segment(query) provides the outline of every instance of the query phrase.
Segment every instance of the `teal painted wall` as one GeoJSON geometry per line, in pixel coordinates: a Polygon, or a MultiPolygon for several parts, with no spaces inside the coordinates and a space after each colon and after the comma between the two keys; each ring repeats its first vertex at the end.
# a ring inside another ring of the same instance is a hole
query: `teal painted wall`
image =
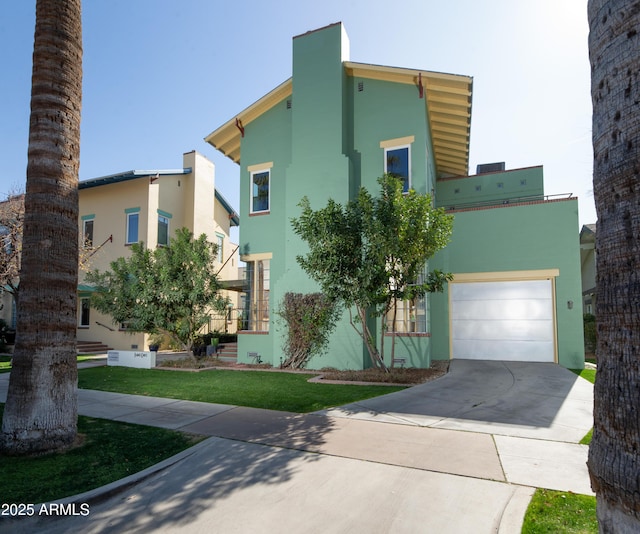
{"type": "Polygon", "coordinates": [[[432,144],[427,128],[425,100],[418,97],[418,91],[414,86],[361,78],[352,78],[349,89],[353,94],[353,150],[361,159],[361,184],[376,193],[379,188],[376,180],[384,173],[384,149],[380,147],[380,142],[414,135],[415,139],[411,146],[411,185],[419,193],[426,193],[432,191],[428,180],[432,175],[428,168],[426,156],[427,146],[432,144]],[[362,92],[357,88],[362,82],[362,92]]]}
{"type": "MultiPolygon", "coordinates": [[[[548,269],[558,268],[561,274],[556,278],[556,312],[558,339],[558,363],[568,368],[582,368],[584,364],[580,263],[578,231],[578,199],[570,200],[454,212],[454,229],[452,239],[447,248],[437,253],[430,263],[430,268],[455,273],[470,273],[548,269]],[[573,301],[573,308],[568,310],[567,301],[573,301]]],[[[448,290],[441,294],[431,295],[432,359],[449,359],[449,315],[448,290]]]]}
{"type": "MultiPolygon", "coordinates": [[[[278,324],[274,311],[287,291],[306,292],[318,291],[318,287],[298,266],[295,257],[306,252],[306,246],[292,231],[290,219],[301,214],[298,204],[304,195],[308,196],[314,209],[324,207],[329,197],[344,204],[354,197],[360,185],[364,185],[374,192],[378,190],[377,178],[384,173],[384,150],[380,148],[380,141],[412,135],[416,137],[411,149],[413,186],[422,192],[430,191],[429,181],[435,174],[433,163],[426,161],[425,154],[432,151],[426,120],[426,101],[419,98],[416,87],[364,79],[364,91],[358,92],[358,80],[347,77],[343,64],[348,58],[348,39],[341,24],[293,38],[293,75],[291,109],[287,109],[285,100],[246,126],[242,141],[240,254],[272,253],[270,289],[271,326],[269,334],[239,334],[239,360],[247,361],[247,352],[258,352],[264,360],[276,366],[281,362],[284,327],[278,324]],[[273,161],[271,172],[271,202],[269,215],[249,216],[250,175],[247,166],[273,161]]],[[[328,353],[311,361],[308,368],[336,367],[348,369],[358,369],[369,366],[369,356],[349,321],[349,313],[345,312],[334,333],[328,353]]],[[[396,353],[416,366],[429,366],[429,337],[401,339],[396,339],[396,353]]],[[[388,362],[390,357],[390,342],[388,338],[385,345],[388,362]]]]}
{"type": "Polygon", "coordinates": [[[438,181],[436,187],[436,202],[438,207],[462,207],[467,204],[488,202],[527,197],[542,200],[544,195],[543,176],[543,168],[540,166],[528,168],[476,175],[467,177],[449,178],[438,181]]]}
{"type": "MultiPolygon", "coordinates": [[[[297,265],[296,256],[305,254],[308,248],[292,230],[290,219],[300,215],[299,201],[305,196],[309,197],[313,209],[324,207],[329,198],[343,204],[348,202],[351,192],[352,168],[349,157],[345,154],[348,143],[348,107],[347,80],[342,61],[348,59],[349,42],[342,25],[338,24],[294,38],[293,43],[293,110],[292,163],[287,170],[286,213],[284,261],[273,289],[274,306],[280,302],[287,291],[307,293],[317,291],[319,286],[297,265]]],[[[309,368],[334,367],[358,369],[363,367],[363,353],[345,314],[333,334],[327,354],[310,362],[309,368]]],[[[281,353],[283,331],[281,327],[273,348],[274,353],[281,353]]]]}
{"type": "MultiPolygon", "coordinates": [[[[398,334],[395,338],[395,351],[393,351],[393,360],[404,359],[404,366],[409,368],[413,367],[418,368],[429,368],[431,361],[430,345],[431,341],[430,336],[426,335],[416,336],[418,335],[406,335],[398,334]]],[[[390,335],[385,335],[385,346],[384,361],[389,367],[392,363],[392,351],[393,337],[390,335]]],[[[399,368],[399,362],[394,365],[399,368]]]]}
{"type": "MultiPolygon", "coordinates": [[[[284,229],[287,224],[286,192],[287,182],[287,170],[291,163],[292,139],[292,110],[287,108],[286,98],[264,114],[245,126],[245,136],[242,140],[242,162],[240,172],[240,257],[253,254],[272,253],[270,268],[272,274],[270,284],[273,289],[273,273],[283,272],[284,267],[285,233],[284,229]],[[270,210],[268,214],[258,215],[250,215],[250,197],[251,191],[249,166],[272,162],[273,166],[270,170],[270,210]]],[[[277,338],[272,323],[268,334],[239,334],[238,339],[238,359],[242,362],[251,362],[248,352],[258,352],[263,360],[273,364],[274,354],[273,348],[277,338]]],[[[270,311],[273,324],[273,295],[271,294],[270,311]]],[[[279,362],[279,355],[275,355],[276,362],[279,362]]]]}
{"type": "MultiPolygon", "coordinates": [[[[350,44],[341,25],[334,25],[293,39],[293,76],[291,108],[287,110],[286,99],[246,126],[242,141],[240,254],[271,253],[270,303],[271,321],[269,334],[239,334],[239,361],[248,361],[247,352],[258,352],[263,360],[277,367],[281,363],[284,326],[277,323],[275,311],[286,291],[309,293],[319,288],[298,265],[295,256],[306,253],[306,246],[292,231],[290,219],[301,214],[298,204],[303,196],[308,196],[314,209],[324,207],[329,197],[343,204],[354,197],[360,185],[377,192],[377,179],[384,171],[384,152],[379,142],[414,135],[411,151],[412,185],[421,193],[430,193],[435,186],[437,205],[452,205],[464,199],[465,203],[543,194],[542,167],[435,182],[435,167],[425,103],[414,86],[346,76],[343,65],[350,44]],[[272,161],[269,215],[249,216],[250,174],[246,167],[272,161]],[[363,90],[359,91],[358,82],[363,82],[363,90]]],[[[581,367],[583,360],[581,299],[576,201],[551,203],[457,212],[452,243],[430,262],[430,267],[456,273],[560,268],[560,275],[556,281],[559,363],[568,367],[581,367]],[[567,300],[575,302],[572,310],[567,310],[567,300]]],[[[446,293],[431,296],[428,309],[431,337],[396,337],[396,358],[406,358],[408,366],[427,367],[432,359],[449,358],[448,297],[446,293]]],[[[354,370],[369,366],[368,354],[345,313],[332,337],[328,353],[310,361],[309,368],[335,367],[354,370]]],[[[391,362],[391,337],[385,338],[385,360],[391,362]]]]}

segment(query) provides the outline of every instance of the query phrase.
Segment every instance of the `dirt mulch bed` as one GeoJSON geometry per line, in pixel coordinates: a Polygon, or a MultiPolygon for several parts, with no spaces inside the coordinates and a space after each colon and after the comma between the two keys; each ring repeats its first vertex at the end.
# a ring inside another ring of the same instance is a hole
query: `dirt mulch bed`
{"type": "Polygon", "coordinates": [[[442,377],[447,373],[449,365],[449,361],[433,361],[430,368],[426,369],[406,368],[391,368],[389,373],[376,369],[369,369],[357,371],[341,371],[333,369],[325,369],[321,370],[322,376],[322,380],[354,382],[379,383],[405,385],[415,385],[430,381],[442,377]]]}
{"type": "Polygon", "coordinates": [[[391,368],[388,373],[378,369],[373,369],[342,371],[330,368],[318,370],[290,370],[274,368],[268,364],[246,364],[222,361],[214,357],[197,358],[192,357],[164,361],[159,363],[158,368],[179,370],[196,371],[212,370],[221,368],[239,370],[264,370],[283,371],[308,374],[315,374],[320,375],[311,380],[315,382],[332,382],[360,384],[371,383],[395,385],[416,385],[442,377],[447,373],[450,361],[433,361],[431,367],[427,369],[407,368],[391,368]]]}
{"type": "MultiPolygon", "coordinates": [[[[190,357],[186,357],[170,360],[166,360],[159,362],[156,368],[162,369],[185,370],[195,371],[217,369],[223,368],[228,369],[240,369],[269,370],[274,368],[269,364],[245,364],[225,361],[221,360],[214,356],[209,356],[200,358],[190,357]]],[[[305,371],[308,373],[314,371],[305,371]]]]}

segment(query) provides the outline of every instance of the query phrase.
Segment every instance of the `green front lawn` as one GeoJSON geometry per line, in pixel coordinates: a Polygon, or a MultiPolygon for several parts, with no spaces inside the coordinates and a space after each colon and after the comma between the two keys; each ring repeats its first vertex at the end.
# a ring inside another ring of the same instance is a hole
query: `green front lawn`
{"type": "Polygon", "coordinates": [[[135,369],[115,367],[99,367],[79,370],[79,388],[99,390],[130,394],[234,405],[292,412],[305,413],[345,404],[405,389],[399,386],[363,386],[308,383],[313,374],[305,374],[269,371],[251,371],[217,370],[198,372],[135,369]]]}
{"type": "Polygon", "coordinates": [[[571,371],[582,378],[586,379],[587,380],[593,384],[595,383],[596,369],[572,369],[571,371]]]}
{"type": "Polygon", "coordinates": [[[592,496],[541,489],[537,489],[527,510],[521,533],[526,534],[559,533],[566,534],[575,534],[598,533],[598,528],[596,513],[596,498],[592,496]]]}
{"type": "MultiPolygon", "coordinates": [[[[10,372],[11,368],[10,361],[11,363],[11,355],[0,355],[0,373],[10,372]]],[[[92,359],[92,356],[82,355],[77,356],[77,361],[80,362],[92,359]]]]}
{"type": "Polygon", "coordinates": [[[11,356],[7,355],[0,355],[0,373],[2,373],[9,372],[11,368],[10,364],[11,358],[11,356]]]}
{"type": "MultiPolygon", "coordinates": [[[[158,428],[80,416],[78,420],[78,431],[84,440],[83,444],[64,453],[28,458],[8,457],[0,454],[0,483],[2,503],[42,503],[85,492],[120,479],[147,468],[191,446],[204,438],[158,428]]],[[[0,403],[0,420],[4,406],[0,403]]]]}

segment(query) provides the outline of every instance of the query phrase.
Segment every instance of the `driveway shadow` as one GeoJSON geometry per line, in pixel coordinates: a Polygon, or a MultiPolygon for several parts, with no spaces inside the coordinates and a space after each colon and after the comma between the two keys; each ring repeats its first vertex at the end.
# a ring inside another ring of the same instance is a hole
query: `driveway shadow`
{"type": "Polygon", "coordinates": [[[439,379],[395,393],[359,402],[324,412],[329,415],[451,429],[573,442],[578,442],[592,426],[593,386],[570,371],[556,364],[498,361],[452,360],[448,374],[439,379]]]}
{"type": "MultiPolygon", "coordinates": [[[[85,533],[100,532],[169,532],[183,528],[199,520],[203,513],[214,511],[218,504],[238,491],[259,497],[268,495],[271,487],[290,482],[305,465],[317,461],[320,455],[277,447],[272,447],[238,440],[244,437],[238,435],[233,439],[212,437],[192,448],[188,456],[163,470],[120,490],[93,499],[90,503],[90,514],[86,517],[35,517],[25,521],[11,521],[11,532],[34,532],[63,533],[76,531],[85,533]]],[[[272,432],[281,436],[285,435],[305,449],[310,450],[323,446],[325,433],[331,430],[333,422],[325,417],[313,417],[301,418],[282,415],[272,432]]],[[[260,413],[267,410],[257,410],[252,414],[239,412],[237,416],[254,428],[254,438],[258,435],[260,413]]],[[[260,434],[265,442],[274,439],[265,423],[260,434]]],[[[231,426],[223,420],[219,422],[223,433],[232,434],[231,426]]],[[[80,510],[79,503],[86,502],[81,495],[75,497],[76,509],[80,510]]],[[[247,510],[251,510],[251,502],[247,502],[247,510]]],[[[244,438],[250,438],[248,430],[244,438]]],[[[10,526],[5,522],[2,526],[10,526]]]]}

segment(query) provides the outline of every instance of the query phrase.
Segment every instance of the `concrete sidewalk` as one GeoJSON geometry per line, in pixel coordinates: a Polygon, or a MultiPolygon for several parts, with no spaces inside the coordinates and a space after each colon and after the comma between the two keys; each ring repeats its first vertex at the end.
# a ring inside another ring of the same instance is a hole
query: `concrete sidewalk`
{"type": "MultiPolygon", "coordinates": [[[[182,430],[214,437],[185,452],[169,466],[158,466],[155,476],[137,475],[144,480],[100,503],[114,488],[103,488],[85,496],[75,496],[74,502],[92,502],[90,517],[65,518],[53,523],[50,517],[35,526],[51,531],[118,532],[125,526],[131,532],[191,532],[206,531],[257,532],[346,532],[517,532],[535,486],[591,494],[586,466],[587,447],[576,444],[591,426],[592,385],[562,368],[539,363],[533,368],[505,362],[453,362],[448,376],[414,388],[337,409],[313,414],[296,414],[230,406],[83,390],[79,391],[79,414],[182,430]]],[[[0,374],[0,400],[4,400],[8,381],[0,374]]],[[[33,522],[11,525],[33,531],[33,522]]]]}

